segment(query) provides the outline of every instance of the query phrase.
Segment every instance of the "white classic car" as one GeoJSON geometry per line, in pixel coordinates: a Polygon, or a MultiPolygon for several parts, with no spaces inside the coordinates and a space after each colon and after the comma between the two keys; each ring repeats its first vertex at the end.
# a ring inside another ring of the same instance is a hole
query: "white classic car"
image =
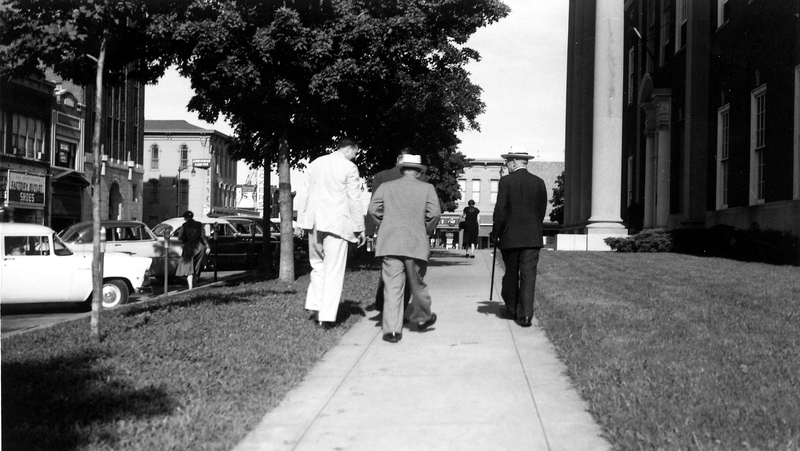
{"type": "MultiPolygon", "coordinates": [[[[0,223],[0,256],[2,263],[0,274],[0,300],[1,304],[67,302],[91,302],[92,286],[91,264],[93,256],[89,253],[73,253],[51,228],[42,225],[22,223],[0,223]]],[[[131,293],[137,293],[149,285],[151,259],[107,252],[104,256],[102,305],[105,309],[126,303],[131,293]]]]}

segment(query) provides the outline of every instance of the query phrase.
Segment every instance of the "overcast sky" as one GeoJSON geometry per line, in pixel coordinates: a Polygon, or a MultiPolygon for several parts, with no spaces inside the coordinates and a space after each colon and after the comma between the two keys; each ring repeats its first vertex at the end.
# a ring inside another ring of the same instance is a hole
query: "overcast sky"
{"type": "MultiPolygon", "coordinates": [[[[514,146],[524,147],[538,159],[546,161],[564,161],[564,151],[568,6],[567,0],[503,0],[511,9],[511,14],[498,22],[480,30],[472,36],[467,45],[481,53],[482,60],[467,67],[473,82],[483,89],[482,99],[486,105],[486,112],[477,118],[482,131],[469,131],[458,134],[462,142],[460,149],[468,158],[497,158],[514,146]]],[[[156,85],[146,87],[145,119],[182,119],[201,127],[212,128],[232,136],[232,128],[221,119],[214,125],[199,120],[196,114],[186,110],[192,91],[189,81],[182,78],[174,71],[169,71],[156,85]]],[[[238,171],[243,174],[247,168],[243,165],[238,171]]]]}

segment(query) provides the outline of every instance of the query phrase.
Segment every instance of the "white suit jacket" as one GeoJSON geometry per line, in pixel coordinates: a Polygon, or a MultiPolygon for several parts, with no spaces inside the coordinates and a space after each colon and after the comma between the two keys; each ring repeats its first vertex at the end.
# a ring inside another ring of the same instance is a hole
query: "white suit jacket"
{"type": "Polygon", "coordinates": [[[336,151],[330,154],[320,157],[311,162],[308,167],[308,185],[306,191],[306,201],[298,215],[298,222],[303,229],[332,233],[347,241],[357,242],[356,232],[363,232],[365,229],[361,198],[361,183],[357,167],[340,152],[336,151]]]}

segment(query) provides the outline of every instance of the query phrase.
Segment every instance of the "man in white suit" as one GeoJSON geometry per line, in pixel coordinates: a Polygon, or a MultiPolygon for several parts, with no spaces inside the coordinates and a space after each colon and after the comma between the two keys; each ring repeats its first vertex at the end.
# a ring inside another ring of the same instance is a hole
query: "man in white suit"
{"type": "Polygon", "coordinates": [[[382,278],[384,286],[384,303],[382,315],[383,340],[395,343],[402,339],[404,286],[409,283],[412,296],[410,320],[417,324],[417,330],[424,331],[438,320],[436,314],[431,312],[431,299],[423,277],[429,256],[430,248],[429,238],[438,223],[441,212],[438,197],[432,185],[418,180],[421,173],[426,169],[419,155],[405,154],[397,164],[403,174],[401,178],[381,184],[373,195],[368,211],[371,218],[379,227],[375,256],[383,257],[382,278]]]}
{"type": "Polygon", "coordinates": [[[319,326],[327,328],[335,324],[343,283],[349,242],[357,242],[359,247],[365,243],[365,227],[361,199],[361,183],[357,167],[352,162],[358,152],[358,145],[350,139],[344,138],[338,141],[336,152],[317,158],[308,165],[308,178],[307,201],[298,216],[300,226],[309,231],[309,259],[312,270],[310,276],[310,283],[307,293],[305,308],[312,312],[312,319],[319,320],[319,326]]]}

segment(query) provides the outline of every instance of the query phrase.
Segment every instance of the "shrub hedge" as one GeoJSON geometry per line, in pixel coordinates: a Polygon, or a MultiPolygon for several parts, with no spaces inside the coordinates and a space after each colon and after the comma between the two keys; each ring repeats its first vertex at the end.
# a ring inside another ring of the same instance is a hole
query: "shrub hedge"
{"type": "Polygon", "coordinates": [[[742,261],[798,265],[798,239],[789,232],[760,228],[756,226],[746,230],[723,224],[704,229],[679,228],[674,230],[654,229],[646,230],[628,237],[611,237],[604,240],[614,252],[673,252],[692,255],[727,258],[742,261]]]}

